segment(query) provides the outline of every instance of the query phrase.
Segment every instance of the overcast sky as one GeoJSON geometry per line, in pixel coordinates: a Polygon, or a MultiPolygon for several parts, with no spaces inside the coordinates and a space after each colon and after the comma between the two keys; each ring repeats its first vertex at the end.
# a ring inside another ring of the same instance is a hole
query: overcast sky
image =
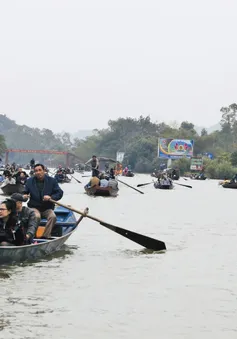
{"type": "Polygon", "coordinates": [[[40,128],[47,127],[57,132],[64,130],[74,132],[81,129],[105,128],[108,120],[126,116],[137,117],[149,114],[154,121],[190,120],[196,124],[208,126],[215,124],[220,120],[220,108],[237,101],[237,49],[236,44],[237,20],[237,1],[223,0],[141,0],[39,0],[0,0],[0,111],[18,123],[40,128]]]}

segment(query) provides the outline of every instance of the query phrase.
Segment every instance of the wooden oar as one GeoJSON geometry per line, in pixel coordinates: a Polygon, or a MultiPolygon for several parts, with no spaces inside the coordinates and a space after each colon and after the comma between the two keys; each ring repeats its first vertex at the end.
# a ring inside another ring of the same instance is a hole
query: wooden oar
{"type": "Polygon", "coordinates": [[[71,174],[69,174],[71,177],[79,183],[81,184],[82,182],[77,179],[71,174]]]}
{"type": "Polygon", "coordinates": [[[192,186],[188,185],[181,184],[174,182],[172,183],[178,185],[183,186],[188,188],[192,188],[192,186]]]}
{"type": "MultiPolygon", "coordinates": [[[[89,212],[89,208],[87,208],[89,207],[85,208],[84,213],[84,215],[81,215],[81,216],[76,223],[76,226],[78,226],[78,225],[82,220],[89,212]]],[[[69,209],[70,206],[66,207],[69,209]]]]}
{"type": "Polygon", "coordinates": [[[138,192],[142,194],[143,194],[145,193],[141,191],[132,186],[131,186],[124,182],[120,180],[116,177],[116,180],[121,183],[131,188],[132,189],[133,189],[138,192]]]}
{"type": "Polygon", "coordinates": [[[152,182],[154,181],[151,182],[142,184],[138,184],[137,187],[140,187],[154,183],[152,182]]]}
{"type": "Polygon", "coordinates": [[[156,251],[166,250],[166,246],[165,243],[159,240],[152,238],[146,236],[138,233],[133,232],[129,230],[125,229],[119,227],[105,222],[97,218],[71,207],[50,199],[51,202],[58,205],[66,208],[76,213],[80,214],[84,217],[86,217],[100,223],[103,226],[117,233],[138,244],[148,249],[156,251]]]}

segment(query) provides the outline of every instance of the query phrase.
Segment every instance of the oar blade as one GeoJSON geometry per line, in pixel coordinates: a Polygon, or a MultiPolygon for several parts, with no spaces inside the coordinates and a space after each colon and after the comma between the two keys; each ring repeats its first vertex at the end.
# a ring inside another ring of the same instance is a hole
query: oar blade
{"type": "Polygon", "coordinates": [[[148,182],[150,183],[138,184],[137,187],[140,187],[151,184],[152,183],[154,182],[148,182]]]}
{"type": "Polygon", "coordinates": [[[156,251],[166,250],[166,246],[164,242],[137,233],[109,224],[104,222],[100,222],[101,225],[119,234],[136,243],[146,248],[151,250],[156,251]]]}
{"type": "Polygon", "coordinates": [[[183,184],[175,183],[174,184],[182,186],[189,188],[192,188],[192,186],[183,184]]]}

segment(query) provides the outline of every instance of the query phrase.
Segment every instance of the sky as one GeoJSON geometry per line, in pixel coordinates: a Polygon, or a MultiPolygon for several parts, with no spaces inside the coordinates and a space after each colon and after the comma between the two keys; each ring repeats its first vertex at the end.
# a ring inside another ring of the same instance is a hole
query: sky
{"type": "Polygon", "coordinates": [[[201,0],[197,1],[183,0],[86,0],[43,0],[39,1],[25,0],[0,1],[0,113],[5,114],[19,124],[25,124],[32,127],[49,128],[56,132],[67,131],[72,133],[82,129],[105,128],[109,119],[131,116],[135,118],[149,115],[154,122],[191,120],[195,125],[208,126],[218,123],[221,117],[220,108],[236,102],[237,88],[236,80],[237,70],[237,49],[236,44],[237,20],[237,2],[233,0],[201,0]]]}

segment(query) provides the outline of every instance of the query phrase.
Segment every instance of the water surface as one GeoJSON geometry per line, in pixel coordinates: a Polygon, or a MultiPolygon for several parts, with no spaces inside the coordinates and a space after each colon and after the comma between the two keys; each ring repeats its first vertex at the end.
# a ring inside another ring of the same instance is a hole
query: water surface
{"type": "MultiPolygon", "coordinates": [[[[172,191],[157,190],[151,185],[140,188],[145,194],[140,194],[121,184],[118,198],[90,197],[84,194],[83,185],[71,182],[62,186],[65,192],[62,202],[82,210],[88,206],[90,210],[90,214],[110,223],[165,241],[167,248],[165,253],[149,253],[138,245],[122,237],[93,221],[86,218],[68,241],[66,249],[44,260],[34,263],[7,267],[0,270],[0,337],[12,339],[20,338],[75,339],[81,338],[106,339],[128,338],[171,339],[221,338],[236,339],[237,335],[237,267],[236,206],[237,190],[223,189],[213,180],[200,181],[179,179],[179,183],[193,185],[192,189],[178,186],[172,191]]],[[[151,176],[137,175],[133,178],[120,178],[132,185],[151,181],[151,176]]],[[[87,179],[76,174],[77,178],[86,183],[87,179]]]]}

